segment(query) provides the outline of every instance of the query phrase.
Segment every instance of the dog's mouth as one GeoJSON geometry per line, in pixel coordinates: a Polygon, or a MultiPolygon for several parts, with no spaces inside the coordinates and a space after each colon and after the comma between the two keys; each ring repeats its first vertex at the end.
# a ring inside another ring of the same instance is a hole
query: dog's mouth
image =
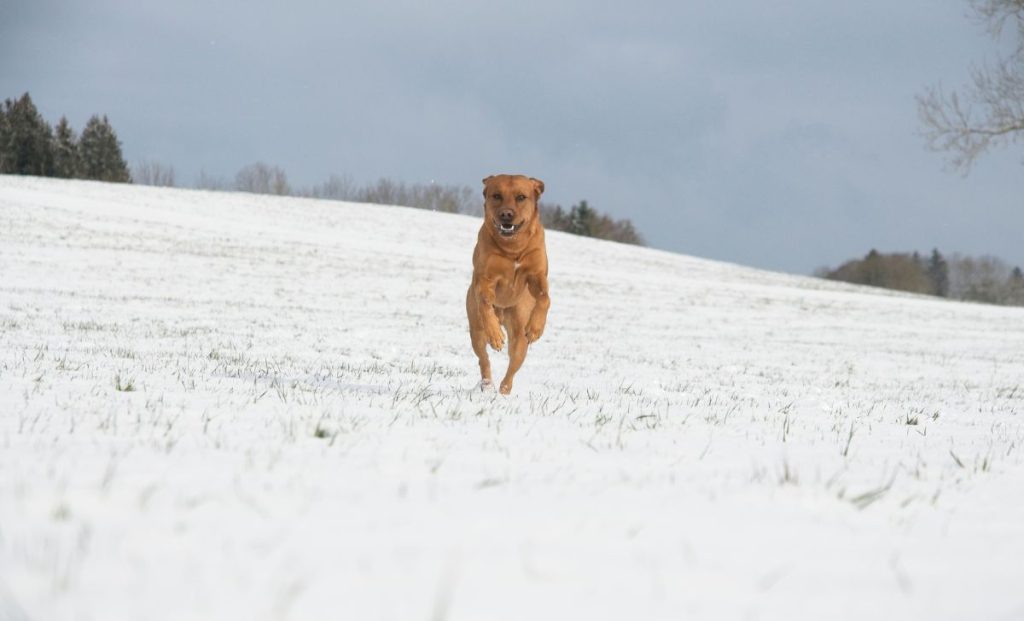
{"type": "Polygon", "coordinates": [[[499,234],[504,237],[510,237],[515,235],[523,225],[523,222],[517,225],[510,222],[495,222],[495,226],[498,230],[499,234]]]}

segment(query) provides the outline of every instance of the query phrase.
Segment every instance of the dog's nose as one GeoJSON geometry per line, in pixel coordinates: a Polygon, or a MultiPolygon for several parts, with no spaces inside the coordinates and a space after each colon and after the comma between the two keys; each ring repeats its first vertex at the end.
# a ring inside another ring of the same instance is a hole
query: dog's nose
{"type": "Polygon", "coordinates": [[[514,217],[514,212],[511,210],[502,210],[499,215],[500,219],[507,221],[511,221],[514,217]]]}

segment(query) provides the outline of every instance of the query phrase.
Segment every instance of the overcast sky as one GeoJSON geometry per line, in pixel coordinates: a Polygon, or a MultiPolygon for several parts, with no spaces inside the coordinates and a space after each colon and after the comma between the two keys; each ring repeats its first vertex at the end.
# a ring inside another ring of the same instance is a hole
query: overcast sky
{"type": "Polygon", "coordinates": [[[201,170],[231,179],[241,166],[259,160],[284,167],[293,186],[311,186],[338,172],[363,183],[384,176],[398,180],[473,185],[492,172],[522,172],[545,180],[548,200],[568,206],[582,198],[614,216],[631,218],[653,247],[801,274],[877,249],[988,253],[1024,266],[1024,151],[1019,147],[989,153],[966,178],[945,168],[945,158],[924,147],[913,96],[932,83],[957,88],[967,80],[970,67],[994,57],[995,45],[967,15],[967,0],[764,1],[623,3],[450,0],[419,2],[293,0],[282,2],[0,0],[0,99],[28,92],[51,123],[64,113],[79,131],[92,113],[106,113],[120,136],[129,164],[146,158],[174,165],[180,184],[191,185],[201,170]]]}

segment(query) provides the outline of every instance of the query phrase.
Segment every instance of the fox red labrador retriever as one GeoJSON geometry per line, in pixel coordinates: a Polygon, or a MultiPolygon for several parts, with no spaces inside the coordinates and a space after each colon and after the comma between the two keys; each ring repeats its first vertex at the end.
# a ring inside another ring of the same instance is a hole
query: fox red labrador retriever
{"type": "Polygon", "coordinates": [[[514,375],[523,364],[529,344],[540,338],[543,333],[550,304],[547,279],[548,267],[543,228],[540,221],[537,201],[544,190],[544,182],[530,177],[504,174],[484,178],[484,222],[480,229],[473,256],[474,269],[466,304],[473,350],[479,359],[482,390],[490,387],[492,382],[487,344],[499,351],[504,347],[503,325],[508,336],[509,367],[499,387],[502,394],[510,394],[514,375]]]}

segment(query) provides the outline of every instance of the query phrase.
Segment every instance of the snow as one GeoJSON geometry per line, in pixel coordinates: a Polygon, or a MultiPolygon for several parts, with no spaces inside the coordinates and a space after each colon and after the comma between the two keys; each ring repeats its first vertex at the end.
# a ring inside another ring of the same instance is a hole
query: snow
{"type": "MultiPolygon", "coordinates": [[[[549,232],[552,306],[544,338],[532,346],[510,397],[480,392],[463,309],[478,219],[395,207],[0,176],[0,619],[848,619],[1024,619],[1024,310],[957,303],[855,287],[549,232]]],[[[503,374],[506,357],[492,352],[495,373],[503,374]]]]}

